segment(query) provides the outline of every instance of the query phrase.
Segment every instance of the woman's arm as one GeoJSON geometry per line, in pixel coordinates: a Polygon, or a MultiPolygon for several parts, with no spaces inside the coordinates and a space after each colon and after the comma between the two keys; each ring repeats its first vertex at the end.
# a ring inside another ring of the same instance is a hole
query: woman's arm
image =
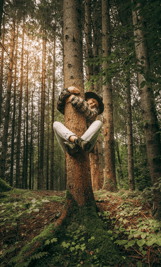
{"type": "Polygon", "coordinates": [[[66,101],[67,100],[68,100],[71,95],[71,98],[73,94],[79,94],[80,92],[81,91],[77,88],[73,86],[68,87],[70,88],[66,88],[62,90],[59,96],[59,98],[57,104],[57,108],[63,115],[64,113],[64,109],[66,101]]]}
{"type": "Polygon", "coordinates": [[[76,108],[76,110],[80,112],[81,113],[83,113],[87,120],[91,121],[95,120],[98,114],[98,110],[95,108],[91,109],[86,101],[81,98],[82,97],[75,96],[73,95],[72,99],[71,97],[71,102],[72,106],[76,108]]]}

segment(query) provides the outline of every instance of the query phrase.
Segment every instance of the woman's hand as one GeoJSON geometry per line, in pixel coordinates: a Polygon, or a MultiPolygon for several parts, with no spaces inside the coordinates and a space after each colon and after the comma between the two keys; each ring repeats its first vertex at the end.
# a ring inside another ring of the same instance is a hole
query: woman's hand
{"type": "Polygon", "coordinates": [[[72,94],[80,94],[80,90],[77,88],[73,86],[69,86],[71,87],[68,87],[68,91],[72,94]]]}

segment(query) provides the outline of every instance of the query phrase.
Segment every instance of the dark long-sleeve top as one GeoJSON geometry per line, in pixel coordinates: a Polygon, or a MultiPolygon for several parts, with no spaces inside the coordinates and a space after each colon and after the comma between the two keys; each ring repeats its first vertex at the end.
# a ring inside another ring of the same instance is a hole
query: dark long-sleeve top
{"type": "MultiPolygon", "coordinates": [[[[75,107],[77,111],[85,115],[87,121],[94,121],[96,118],[98,114],[98,109],[96,108],[91,109],[87,102],[79,96],[73,95],[72,100],[71,98],[71,103],[73,107],[75,107]]],[[[63,115],[64,113],[64,109],[66,100],[71,94],[68,90],[67,88],[62,90],[57,103],[57,108],[63,115]]]]}

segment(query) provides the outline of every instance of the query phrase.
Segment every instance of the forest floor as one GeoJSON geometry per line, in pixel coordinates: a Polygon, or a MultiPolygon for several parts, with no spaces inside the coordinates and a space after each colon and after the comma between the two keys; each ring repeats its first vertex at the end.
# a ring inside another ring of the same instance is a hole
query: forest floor
{"type": "MultiPolygon", "coordinates": [[[[96,203],[99,209],[98,215],[111,235],[111,239],[118,247],[123,259],[130,261],[129,266],[140,267],[142,266],[157,267],[161,266],[161,222],[156,221],[151,214],[151,200],[144,195],[138,192],[132,192],[124,190],[121,190],[116,193],[108,192],[104,190],[94,191],[96,203]]],[[[8,192],[0,193],[0,266],[14,266],[14,264],[9,264],[12,258],[19,254],[22,248],[36,236],[40,234],[44,228],[57,220],[62,212],[65,201],[65,191],[34,191],[14,189],[8,192]]],[[[92,256],[96,252],[84,250],[92,256]]],[[[84,266],[83,261],[82,260],[77,266],[84,266]]],[[[105,265],[98,264],[88,266],[103,266],[105,265]]],[[[69,253],[73,253],[71,249],[69,253]]]]}

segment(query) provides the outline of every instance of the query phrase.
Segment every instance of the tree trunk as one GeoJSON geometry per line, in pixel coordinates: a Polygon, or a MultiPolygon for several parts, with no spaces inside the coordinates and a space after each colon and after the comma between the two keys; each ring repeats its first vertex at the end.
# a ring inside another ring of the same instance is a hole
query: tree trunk
{"type": "Polygon", "coordinates": [[[21,68],[20,83],[20,87],[19,104],[19,109],[18,122],[18,126],[17,143],[17,149],[16,166],[16,188],[19,188],[20,186],[20,156],[21,136],[21,123],[22,117],[21,119],[22,107],[22,99],[23,81],[23,69],[24,51],[24,39],[25,29],[24,20],[23,18],[22,35],[22,42],[21,59],[21,68]]]}
{"type": "Polygon", "coordinates": [[[26,101],[24,102],[26,102],[25,106],[25,110],[26,126],[26,143],[25,150],[26,148],[25,152],[26,156],[25,154],[25,170],[24,175],[25,189],[27,189],[28,173],[28,51],[26,51],[27,57],[27,64],[26,62],[27,66],[26,64],[27,71],[26,76],[26,90],[25,97],[26,101]]]}
{"type": "MultiPolygon", "coordinates": [[[[22,174],[22,189],[25,189],[25,178],[26,164],[26,120],[24,115],[24,128],[23,139],[24,137],[23,142],[23,159],[22,174]]],[[[25,114],[25,111],[24,112],[25,114]]]]}
{"type": "Polygon", "coordinates": [[[7,94],[5,112],[5,117],[4,128],[2,144],[2,150],[1,163],[0,176],[3,180],[4,178],[5,172],[5,168],[7,149],[7,142],[8,132],[9,122],[10,104],[11,94],[12,76],[13,63],[14,47],[15,29],[15,18],[13,21],[11,33],[10,46],[10,61],[8,77],[7,86],[7,94]]]}
{"type": "Polygon", "coordinates": [[[16,95],[17,79],[17,56],[18,40],[18,22],[17,25],[17,30],[16,41],[15,58],[15,69],[14,86],[14,94],[13,107],[13,111],[12,128],[12,135],[11,152],[11,163],[10,180],[10,186],[13,186],[13,174],[14,158],[14,151],[15,145],[14,141],[15,137],[15,121],[16,105],[16,95]]]}
{"type": "MultiPolygon", "coordinates": [[[[40,174],[39,178],[40,180],[39,185],[39,189],[42,189],[43,187],[43,174],[44,156],[44,126],[45,108],[45,82],[46,64],[45,65],[46,57],[46,38],[47,37],[43,36],[43,45],[42,62],[42,81],[41,98],[41,125],[40,123],[41,128],[40,135],[40,174]]],[[[43,32],[44,36],[46,34],[45,31],[43,32]]]]}
{"type": "MultiPolygon", "coordinates": [[[[136,11],[132,11],[134,29],[135,45],[135,52],[139,65],[141,60],[144,68],[144,74],[138,72],[138,82],[140,94],[142,111],[144,124],[144,129],[146,141],[146,145],[148,160],[149,165],[152,184],[158,183],[161,176],[161,157],[160,159],[161,151],[161,144],[160,139],[159,124],[157,119],[154,98],[152,90],[151,84],[144,84],[145,80],[145,75],[147,71],[148,73],[149,68],[148,55],[146,42],[144,37],[143,28],[144,28],[143,19],[139,14],[139,9],[136,11]],[[143,82],[144,86],[140,86],[143,82]],[[139,22],[139,28],[137,27],[139,22]]],[[[154,201],[154,205],[157,210],[156,215],[156,219],[161,218],[161,200],[160,191],[155,190],[154,195],[155,200],[154,201]]],[[[140,4],[137,4],[138,9],[140,6],[140,4]]]]}
{"type": "Polygon", "coordinates": [[[133,143],[132,126],[132,117],[131,104],[131,100],[130,83],[130,79],[127,83],[127,130],[128,148],[128,170],[129,186],[129,190],[135,190],[134,172],[133,149],[133,143]]]}
{"type": "MultiPolygon", "coordinates": [[[[92,54],[92,47],[91,28],[91,11],[90,13],[91,5],[91,0],[85,0],[85,31],[86,49],[86,59],[87,61],[91,59],[93,57],[92,54]]],[[[91,174],[92,188],[98,190],[99,186],[99,178],[100,172],[99,174],[98,157],[98,151],[95,145],[94,153],[90,153],[89,155],[90,163],[91,174]]],[[[86,65],[86,79],[88,82],[93,74],[93,66],[91,65],[86,65]]],[[[93,83],[92,85],[91,83],[90,86],[91,91],[93,91],[94,87],[93,83]]]]}
{"type": "Polygon", "coordinates": [[[50,189],[49,188],[49,94],[50,82],[48,85],[48,102],[47,115],[48,113],[47,118],[47,144],[46,159],[46,190],[50,189]]]}
{"type": "Polygon", "coordinates": [[[115,142],[116,147],[116,151],[118,160],[118,166],[119,164],[118,169],[118,176],[119,184],[120,188],[122,188],[122,184],[121,181],[123,181],[123,177],[124,179],[121,165],[121,161],[119,149],[119,144],[117,140],[115,142]]]}
{"type": "Polygon", "coordinates": [[[31,132],[30,147],[30,164],[29,179],[29,189],[33,189],[32,176],[34,181],[34,177],[32,172],[33,168],[33,163],[32,165],[33,161],[33,111],[34,107],[33,102],[33,95],[34,91],[32,91],[32,104],[31,119],[31,132]]]}
{"type": "Polygon", "coordinates": [[[54,109],[55,93],[55,35],[54,35],[53,52],[53,76],[52,93],[52,113],[51,130],[51,156],[50,163],[51,161],[50,172],[50,190],[53,190],[54,188],[54,131],[53,127],[54,119],[54,109]]]}
{"type": "Polygon", "coordinates": [[[1,36],[1,25],[3,13],[3,8],[4,0],[1,0],[0,5],[0,38],[1,36]]]}
{"type": "MultiPolygon", "coordinates": [[[[84,98],[83,81],[82,49],[82,45],[80,12],[81,12],[79,0],[72,0],[69,2],[68,0],[64,0],[63,5],[64,31],[64,70],[65,88],[72,86],[76,86],[80,91],[80,96],[84,98]]],[[[90,170],[89,157],[87,152],[83,151],[81,153],[73,157],[66,153],[67,182],[67,188],[72,196],[79,206],[83,206],[89,204],[94,201],[94,197],[91,184],[90,170]]],[[[85,132],[86,128],[86,120],[83,115],[79,113],[72,107],[71,103],[65,104],[65,125],[79,137],[85,132]]]]}
{"type": "MultiPolygon", "coordinates": [[[[86,59],[89,60],[93,57],[92,54],[92,45],[91,28],[91,0],[85,0],[85,32],[86,48],[86,59]]],[[[93,65],[87,65],[86,68],[86,79],[88,82],[93,74],[93,65]]],[[[90,84],[90,89],[93,90],[94,88],[93,84],[90,84]]]]}
{"type": "Polygon", "coordinates": [[[1,63],[0,78],[0,125],[1,127],[2,114],[2,110],[1,112],[2,106],[2,96],[3,86],[2,88],[3,80],[3,75],[4,59],[4,47],[3,49],[4,45],[4,41],[5,31],[5,27],[4,16],[3,18],[3,28],[2,43],[2,47],[0,48],[2,48],[1,52],[2,50],[1,57],[1,63]]]}
{"type": "Polygon", "coordinates": [[[39,180],[40,171],[39,173],[40,165],[40,116],[39,118],[40,110],[40,97],[38,93],[38,167],[37,176],[38,174],[37,181],[37,189],[39,189],[39,185],[40,179],[39,180]]]}
{"type": "MultiPolygon", "coordinates": [[[[104,132],[104,148],[105,170],[104,189],[111,191],[115,191],[117,187],[115,172],[115,162],[114,141],[114,137],[113,116],[113,110],[112,91],[111,82],[107,82],[107,83],[103,85],[103,90],[104,110],[103,114],[104,132]]],[[[109,5],[109,1],[103,0],[102,1],[102,49],[103,57],[107,58],[110,54],[110,26],[109,5]]],[[[103,63],[103,70],[107,69],[108,65],[108,64],[105,59],[103,63]]]]}

